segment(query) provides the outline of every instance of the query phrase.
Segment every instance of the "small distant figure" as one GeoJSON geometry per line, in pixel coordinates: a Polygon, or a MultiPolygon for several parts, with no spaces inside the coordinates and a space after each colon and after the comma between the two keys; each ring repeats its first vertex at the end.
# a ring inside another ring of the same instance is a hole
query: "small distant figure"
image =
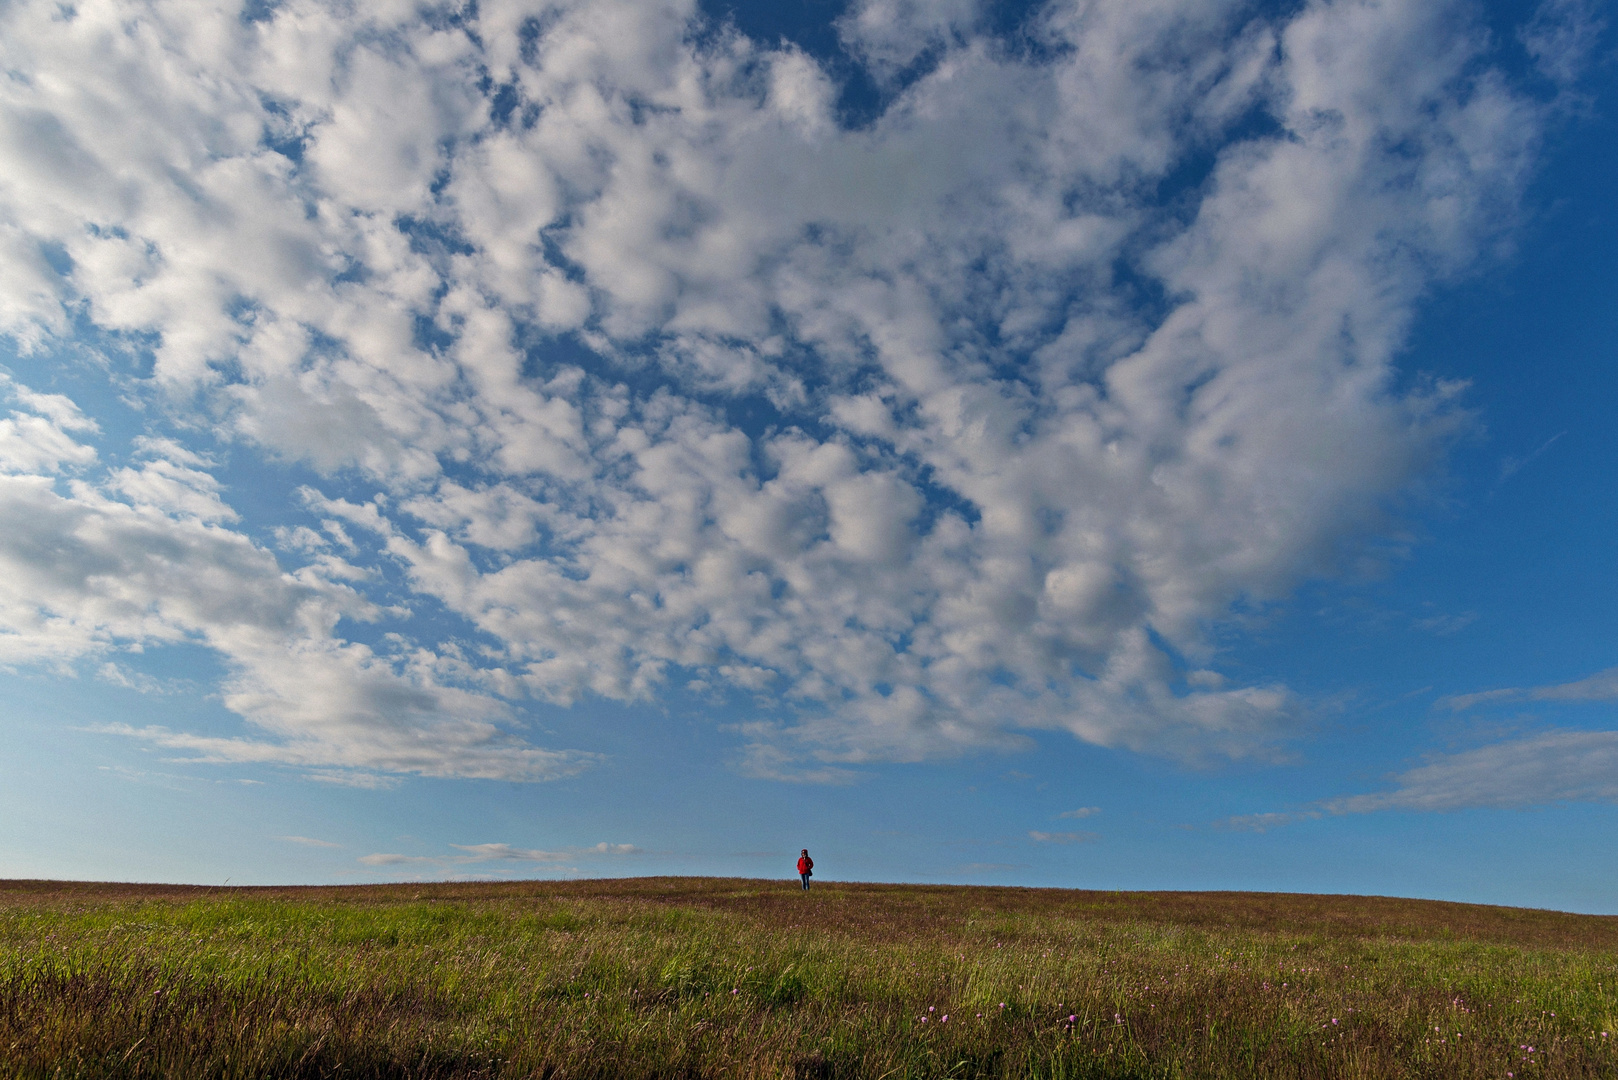
{"type": "Polygon", "coordinates": [[[802,882],[802,888],[807,892],[810,888],[810,881],[814,864],[807,849],[803,849],[797,864],[797,868],[802,882]]]}

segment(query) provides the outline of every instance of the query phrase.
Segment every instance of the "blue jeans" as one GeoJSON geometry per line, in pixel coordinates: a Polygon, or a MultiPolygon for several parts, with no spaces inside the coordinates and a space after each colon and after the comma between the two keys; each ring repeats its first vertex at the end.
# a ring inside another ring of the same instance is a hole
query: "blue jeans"
{"type": "Polygon", "coordinates": [[[807,872],[800,875],[802,882],[802,888],[806,891],[810,889],[810,873],[807,872]]]}

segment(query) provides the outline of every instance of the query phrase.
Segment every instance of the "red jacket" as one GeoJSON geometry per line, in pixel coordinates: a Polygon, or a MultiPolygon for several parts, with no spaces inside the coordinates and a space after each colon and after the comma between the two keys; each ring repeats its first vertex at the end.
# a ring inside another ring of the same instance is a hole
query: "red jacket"
{"type": "Polygon", "coordinates": [[[797,866],[799,875],[811,873],[813,865],[812,859],[807,856],[802,856],[798,861],[797,866]]]}

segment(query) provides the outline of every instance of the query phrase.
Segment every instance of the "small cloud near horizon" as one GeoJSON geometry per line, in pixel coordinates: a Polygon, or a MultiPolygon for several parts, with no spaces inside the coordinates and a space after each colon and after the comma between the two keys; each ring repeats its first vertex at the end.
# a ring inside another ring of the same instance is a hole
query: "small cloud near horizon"
{"type": "Polygon", "coordinates": [[[1300,811],[1298,812],[1274,812],[1232,816],[1213,823],[1213,828],[1223,830],[1262,833],[1302,820],[1318,819],[1323,815],[1320,811],[1300,811]]]}
{"type": "Polygon", "coordinates": [[[467,854],[438,856],[415,856],[396,853],[375,853],[359,857],[357,862],[369,866],[431,865],[449,867],[491,862],[528,862],[544,864],[555,864],[593,856],[623,856],[643,853],[643,849],[633,844],[600,842],[592,846],[569,848],[557,851],[521,848],[505,843],[490,843],[471,845],[453,844],[449,846],[467,854]]]}

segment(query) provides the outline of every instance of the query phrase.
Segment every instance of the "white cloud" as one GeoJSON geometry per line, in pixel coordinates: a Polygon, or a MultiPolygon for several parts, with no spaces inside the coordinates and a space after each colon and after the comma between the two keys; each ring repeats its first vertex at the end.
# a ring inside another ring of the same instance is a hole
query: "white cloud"
{"type": "Polygon", "coordinates": [[[176,516],[190,516],[206,522],[231,522],[239,519],[237,513],[222,501],[220,484],[210,474],[165,460],[145,462],[140,468],[121,468],[111,473],[106,484],[111,491],[125,496],[133,503],[154,508],[176,516]]]}
{"type": "Polygon", "coordinates": [[[1018,728],[1062,729],[1095,743],[1187,756],[1269,754],[1305,709],[1283,685],[1231,686],[1214,670],[1213,626],[1353,557],[1465,421],[1451,386],[1401,392],[1393,366],[1417,302],[1437,277],[1464,271],[1512,220],[1544,115],[1488,66],[1484,33],[1450,0],[1314,2],[1270,20],[1230,2],[1050,3],[1027,26],[1040,48],[1013,51],[981,36],[975,5],[863,1],[838,25],[881,75],[933,50],[939,61],[860,131],[838,128],[832,79],[802,52],[730,33],[693,34],[693,3],[558,2],[538,24],[526,4],[485,2],[461,29],[404,8],[289,0],[261,19],[161,0],[14,3],[0,14],[0,228],[0,329],[28,349],[65,334],[70,310],[105,334],[153,342],[152,369],[120,377],[230,443],[318,469],[321,489],[283,493],[282,551],[318,553],[323,535],[346,555],[288,573],[243,534],[207,459],[176,429],[98,479],[73,479],[101,461],[66,399],[28,399],[0,438],[0,519],[25,523],[0,543],[1,661],[60,664],[120,642],[204,642],[227,660],[224,700],[271,740],[137,734],[210,760],[271,760],[346,777],[396,772],[513,778],[563,775],[588,759],[530,747],[507,732],[511,698],[653,700],[675,678],[767,698],[780,719],[748,725],[744,767],[755,774],[839,781],[852,763],[1021,745],[1018,728]],[[382,617],[362,587],[389,562],[476,631],[476,658],[444,641],[384,653],[339,635],[338,622],[382,617]],[[1212,150],[1206,182],[1165,202],[1159,189],[1212,150]]]}
{"type": "Polygon", "coordinates": [[[1606,25],[1599,5],[1589,0],[1548,0],[1539,7],[1534,16],[1519,32],[1519,37],[1543,74],[1559,83],[1565,94],[1587,70],[1590,57],[1599,46],[1600,36],[1606,25]]]}
{"type": "Polygon", "coordinates": [[[1322,817],[1322,812],[1317,810],[1307,810],[1295,812],[1269,812],[1234,816],[1215,823],[1214,827],[1236,831],[1262,833],[1304,820],[1314,820],[1322,817]]]}
{"type": "MultiPolygon", "coordinates": [[[[304,774],[305,778],[314,782],[366,790],[385,790],[397,787],[400,781],[397,776],[372,773],[353,770],[317,769],[304,774]]],[[[218,760],[232,760],[228,757],[218,760]]]]}
{"type": "Polygon", "coordinates": [[[979,0],[857,0],[838,21],[839,36],[847,47],[865,59],[879,75],[890,77],[929,50],[944,48],[964,38],[979,17],[979,0]]]}
{"type": "Polygon", "coordinates": [[[359,857],[358,862],[368,866],[435,866],[443,868],[453,868],[486,863],[521,862],[546,864],[567,872],[576,872],[576,867],[556,865],[576,860],[607,856],[619,857],[641,853],[641,849],[631,844],[601,842],[593,846],[551,851],[515,847],[506,843],[490,843],[471,845],[450,844],[450,846],[466,854],[449,856],[410,856],[392,853],[375,853],[359,857]]]}
{"type": "Polygon", "coordinates": [[[1562,431],[1552,436],[1534,450],[1523,456],[1508,456],[1501,461],[1499,480],[1502,483],[1510,479],[1526,466],[1549,450],[1567,431],[1562,431]]]}
{"type": "Polygon", "coordinates": [[[1031,830],[1028,835],[1034,842],[1062,845],[1093,842],[1100,839],[1100,835],[1093,832],[1052,832],[1031,830]]]}
{"type": "Polygon", "coordinates": [[[1062,813],[1057,816],[1062,819],[1080,819],[1092,816],[1101,812],[1100,807],[1084,807],[1062,813]]]}
{"type": "Polygon", "coordinates": [[[1446,636],[1457,633],[1474,623],[1479,617],[1476,612],[1469,611],[1456,614],[1442,614],[1413,619],[1411,624],[1414,629],[1440,636],[1446,636]]]}
{"type": "Polygon", "coordinates": [[[165,692],[165,687],[159,680],[138,671],[133,671],[112,661],[108,661],[101,664],[96,670],[97,677],[108,683],[145,694],[160,694],[165,692]]]}
{"type": "Polygon", "coordinates": [[[568,853],[516,848],[504,843],[490,843],[477,845],[464,845],[454,844],[450,846],[468,853],[469,861],[523,861],[546,862],[564,861],[571,857],[568,853]]]}
{"type": "Polygon", "coordinates": [[[1392,791],[1349,796],[1321,804],[1329,814],[1360,813],[1388,810],[1445,811],[1476,807],[1515,808],[1571,801],[1618,802],[1618,732],[1556,730],[1430,759],[1428,763],[1397,775],[1392,791]]]}
{"type": "Polygon", "coordinates": [[[326,848],[338,848],[343,845],[319,839],[300,836],[287,835],[275,837],[278,839],[303,846],[326,848]]]}
{"type": "Polygon", "coordinates": [[[1391,789],[1324,800],[1299,810],[1235,816],[1217,823],[1217,827],[1243,831],[1263,832],[1301,821],[1316,820],[1324,816],[1389,811],[1443,812],[1474,808],[1525,808],[1565,802],[1618,802],[1618,732],[1555,729],[1454,753],[1431,755],[1424,764],[1391,776],[1391,789]]]}
{"type": "Polygon", "coordinates": [[[97,424],[83,415],[74,403],[59,395],[37,394],[0,372],[0,392],[20,406],[0,421],[0,474],[54,474],[66,467],[82,467],[94,463],[98,456],[94,447],[78,441],[72,432],[97,432],[97,424]]]}
{"type": "Polygon", "coordinates": [[[357,861],[363,865],[376,867],[410,865],[440,865],[443,860],[437,858],[422,856],[410,856],[394,853],[374,853],[359,857],[357,861]]]}
{"type": "Polygon", "coordinates": [[[1445,697],[1436,702],[1434,706],[1458,712],[1482,705],[1529,701],[1601,701],[1618,699],[1618,666],[1572,682],[1527,688],[1503,688],[1445,697]]]}
{"type": "MultiPolygon", "coordinates": [[[[48,475],[0,475],[0,665],[38,663],[62,666],[116,649],[192,642],[212,648],[229,667],[221,699],[259,732],[244,738],[204,737],[152,727],[109,726],[102,729],[193,754],[192,760],[343,767],[313,774],[313,778],[365,784],[370,770],[499,779],[543,779],[572,774],[593,760],[592,755],[538,749],[502,729],[507,707],[480,689],[468,688],[455,658],[416,647],[383,654],[335,633],[340,620],[374,621],[381,610],[319,564],[286,574],[271,554],[221,524],[237,517],[220,499],[218,483],[208,473],[161,459],[141,467],[109,470],[101,486],[75,479],[63,494],[48,475]]],[[[155,690],[157,683],[128,675],[107,660],[98,668],[102,677],[127,686],[155,690]]]]}

